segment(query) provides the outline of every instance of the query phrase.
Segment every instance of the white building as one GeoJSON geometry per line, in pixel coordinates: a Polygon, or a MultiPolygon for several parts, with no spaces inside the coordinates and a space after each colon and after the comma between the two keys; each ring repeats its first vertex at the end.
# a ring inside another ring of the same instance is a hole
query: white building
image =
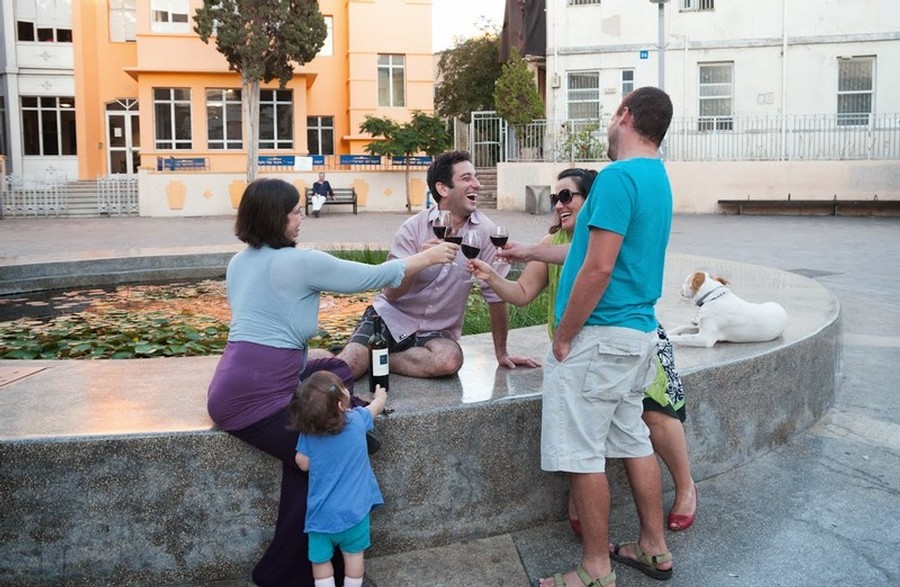
{"type": "Polygon", "coordinates": [[[2,27],[2,41],[0,47],[0,153],[7,154],[7,172],[54,182],[64,178],[75,179],[78,175],[75,115],[75,89],[71,0],[0,0],[0,23],[2,27]]]}
{"type": "Polygon", "coordinates": [[[638,86],[659,85],[659,57],[664,56],[664,88],[672,96],[676,118],[693,118],[696,130],[730,130],[736,117],[767,115],[834,115],[838,126],[867,125],[872,114],[900,113],[900,0],[752,0],[547,0],[547,118],[553,120],[596,118],[613,113],[623,94],[638,86]],[[664,7],[663,52],[657,49],[660,25],[658,1],[664,7]]]}
{"type": "Polygon", "coordinates": [[[663,147],[679,212],[720,213],[718,199],[837,200],[899,200],[900,190],[900,0],[547,0],[546,121],[538,121],[497,138],[476,125],[474,147],[476,157],[499,159],[497,201],[499,209],[535,209],[558,171],[574,164],[603,165],[607,121],[626,93],[640,86],[662,86],[673,98],[674,118],[663,147]]]}

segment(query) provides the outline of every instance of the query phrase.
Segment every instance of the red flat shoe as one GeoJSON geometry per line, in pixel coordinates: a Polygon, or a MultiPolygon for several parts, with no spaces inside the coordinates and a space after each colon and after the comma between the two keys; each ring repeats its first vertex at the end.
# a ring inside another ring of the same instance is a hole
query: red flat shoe
{"type": "Polygon", "coordinates": [[[569,520],[570,526],[572,530],[576,535],[581,536],[582,534],[582,530],[579,518],[574,518],[570,517],[569,520]]]}
{"type": "Polygon", "coordinates": [[[668,524],[668,528],[672,531],[683,531],[689,529],[694,523],[696,515],[696,510],[699,505],[699,492],[695,484],[694,488],[695,492],[695,510],[694,514],[688,515],[669,513],[667,522],[668,524]]]}
{"type": "Polygon", "coordinates": [[[681,531],[689,529],[695,521],[696,513],[691,515],[685,515],[670,513],[668,517],[668,526],[671,531],[681,531]]]}

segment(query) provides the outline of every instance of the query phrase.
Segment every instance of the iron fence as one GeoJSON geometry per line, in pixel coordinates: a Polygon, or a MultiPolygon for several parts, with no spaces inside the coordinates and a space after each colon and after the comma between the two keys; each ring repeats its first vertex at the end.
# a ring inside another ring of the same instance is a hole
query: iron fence
{"type": "MultiPolygon", "coordinates": [[[[676,161],[870,160],[900,159],[900,113],[869,115],[866,120],[848,120],[835,115],[748,116],[675,118],[663,145],[665,158],[676,161]]],[[[517,128],[507,124],[493,112],[476,112],[468,125],[469,147],[477,167],[491,167],[502,161],[596,161],[606,158],[606,130],[609,119],[589,120],[573,120],[555,123],[541,119],[517,128]]]]}
{"type": "Polygon", "coordinates": [[[98,177],[96,181],[97,201],[97,210],[100,215],[119,216],[137,215],[139,211],[138,184],[136,176],[122,175],[112,175],[103,177],[98,177]]]}
{"type": "Polygon", "coordinates": [[[62,216],[67,214],[69,195],[65,176],[49,174],[38,180],[15,175],[7,175],[3,177],[4,186],[2,202],[2,216],[28,216],[39,217],[62,216]]]}

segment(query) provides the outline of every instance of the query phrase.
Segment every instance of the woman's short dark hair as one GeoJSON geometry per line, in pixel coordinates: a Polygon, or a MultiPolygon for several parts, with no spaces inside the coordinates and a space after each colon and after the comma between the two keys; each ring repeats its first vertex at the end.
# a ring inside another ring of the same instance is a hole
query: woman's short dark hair
{"type": "Polygon", "coordinates": [[[471,157],[467,151],[449,151],[437,156],[428,168],[426,179],[428,187],[435,202],[439,203],[442,198],[441,194],[437,191],[437,183],[442,183],[448,187],[453,187],[453,169],[456,164],[462,162],[471,162],[471,157]]]}
{"type": "Polygon", "coordinates": [[[270,178],[257,178],[246,187],[239,205],[235,225],[235,234],[240,240],[257,249],[265,245],[275,249],[295,246],[295,241],[286,235],[287,216],[299,202],[299,192],[294,186],[280,179],[270,178]]]}
{"type": "Polygon", "coordinates": [[[346,421],[344,411],[339,410],[342,404],[345,410],[350,408],[347,398],[343,392],[343,384],[340,378],[332,372],[326,371],[316,371],[301,383],[295,393],[289,405],[289,410],[292,428],[304,434],[319,435],[336,434],[342,430],[346,421]]]}
{"type": "MultiPolygon", "coordinates": [[[[586,200],[590,192],[592,185],[597,174],[596,170],[584,168],[570,168],[564,170],[558,174],[557,181],[567,178],[571,178],[576,185],[578,193],[586,200]]],[[[549,233],[553,234],[557,232],[561,229],[561,221],[558,215],[555,215],[555,223],[549,228],[549,233]]]]}

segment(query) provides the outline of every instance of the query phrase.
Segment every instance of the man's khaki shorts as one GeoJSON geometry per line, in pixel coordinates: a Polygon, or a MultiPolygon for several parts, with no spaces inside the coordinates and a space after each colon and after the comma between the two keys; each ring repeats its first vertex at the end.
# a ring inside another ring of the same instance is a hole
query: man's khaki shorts
{"type": "Polygon", "coordinates": [[[656,372],[655,354],[657,336],[655,331],[645,333],[628,328],[597,326],[585,326],[573,339],[570,353],[561,364],[550,350],[544,368],[542,418],[541,465],[543,470],[582,473],[604,473],[606,458],[636,458],[652,454],[648,428],[641,418],[644,389],[651,383],[656,372]]]}

